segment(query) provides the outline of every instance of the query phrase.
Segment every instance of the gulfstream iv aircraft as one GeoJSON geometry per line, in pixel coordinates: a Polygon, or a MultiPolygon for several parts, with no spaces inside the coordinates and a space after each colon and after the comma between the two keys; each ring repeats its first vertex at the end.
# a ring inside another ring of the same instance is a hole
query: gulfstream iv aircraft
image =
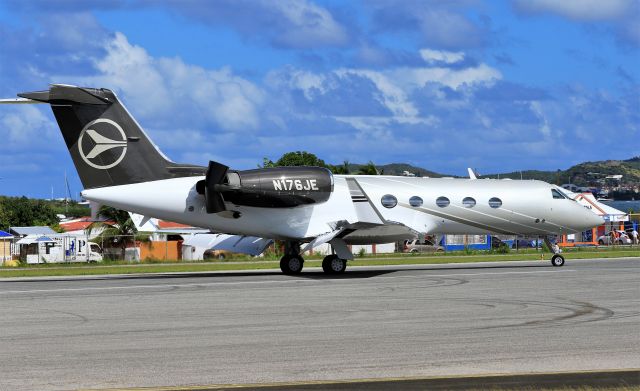
{"type": "MultiPolygon", "coordinates": [[[[344,273],[347,261],[354,258],[347,244],[385,243],[414,238],[420,234],[474,234],[486,233],[534,235],[571,234],[602,224],[602,219],[564,195],[559,188],[544,182],[530,180],[454,179],[386,176],[334,175],[327,169],[316,167],[285,167],[242,170],[233,170],[218,162],[211,161],[205,166],[174,163],[159,151],[111,90],[84,88],[66,85],[52,85],[49,90],[17,94],[19,99],[4,99],[1,103],[46,103],[50,104],[85,190],[81,194],[87,200],[151,217],[207,228],[211,231],[281,240],[287,244],[280,265],[283,273],[294,274],[302,271],[304,260],[300,254],[323,243],[330,243],[334,254],[326,256],[322,264],[326,273],[344,273]]],[[[551,259],[554,266],[564,265],[564,258],[557,251],[551,259]]]]}

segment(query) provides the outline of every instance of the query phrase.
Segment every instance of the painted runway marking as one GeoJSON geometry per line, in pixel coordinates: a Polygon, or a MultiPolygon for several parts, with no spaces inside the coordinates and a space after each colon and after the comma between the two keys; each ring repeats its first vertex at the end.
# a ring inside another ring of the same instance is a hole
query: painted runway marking
{"type": "MultiPolygon", "coordinates": [[[[302,279],[290,280],[245,281],[227,282],[194,283],[178,284],[146,285],[119,286],[101,287],[65,288],[25,290],[2,291],[0,295],[15,294],[44,293],[67,292],[98,291],[123,290],[130,289],[160,289],[165,288],[188,287],[222,286],[237,285],[252,285],[301,283],[322,281],[341,282],[348,282],[361,281],[361,279],[350,279],[338,278],[332,279],[315,280],[313,279],[306,280],[302,279]]],[[[469,273],[427,274],[408,276],[384,276],[372,277],[373,281],[377,279],[420,279],[433,277],[472,276],[518,274],[564,273],[577,271],[570,269],[564,270],[517,271],[503,272],[469,273]]]]}

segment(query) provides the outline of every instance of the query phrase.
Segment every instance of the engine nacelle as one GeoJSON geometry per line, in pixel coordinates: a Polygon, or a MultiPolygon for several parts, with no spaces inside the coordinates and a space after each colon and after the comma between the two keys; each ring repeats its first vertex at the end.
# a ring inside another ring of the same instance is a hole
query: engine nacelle
{"type": "Polygon", "coordinates": [[[218,188],[225,201],[238,205],[273,208],[283,208],[324,202],[328,200],[333,190],[333,176],[329,170],[321,167],[277,167],[240,171],[231,171],[227,173],[226,182],[218,188]]]}

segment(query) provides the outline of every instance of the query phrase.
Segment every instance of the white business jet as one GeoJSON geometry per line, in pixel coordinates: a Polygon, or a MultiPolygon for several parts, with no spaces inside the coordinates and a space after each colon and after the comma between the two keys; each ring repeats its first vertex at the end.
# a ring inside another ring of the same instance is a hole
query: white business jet
{"type": "MultiPolygon", "coordinates": [[[[471,234],[548,235],[577,233],[603,223],[600,217],[564,195],[560,188],[542,181],[525,180],[461,179],[379,176],[333,175],[328,169],[317,167],[283,167],[233,171],[221,163],[211,161],[205,166],[174,163],[159,151],[111,90],[52,84],[49,90],[18,94],[18,99],[3,99],[0,103],[45,103],[50,104],[85,189],[81,195],[88,200],[150,217],[168,220],[225,233],[285,241],[285,253],[280,262],[281,271],[288,274],[301,273],[304,262],[301,253],[323,243],[330,243],[333,253],[324,258],[322,265],[326,273],[342,273],[353,256],[348,245],[392,242],[414,238],[420,234],[471,234]]],[[[549,248],[555,249],[551,262],[555,266],[564,265],[564,258],[547,238],[549,248]]]]}

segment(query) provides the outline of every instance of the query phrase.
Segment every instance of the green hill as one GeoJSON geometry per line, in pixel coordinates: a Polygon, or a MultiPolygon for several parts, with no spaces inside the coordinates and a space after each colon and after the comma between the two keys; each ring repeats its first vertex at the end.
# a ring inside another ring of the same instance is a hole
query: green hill
{"type": "MultiPolygon", "coordinates": [[[[441,177],[445,175],[419,167],[404,163],[389,163],[391,164],[380,165],[376,165],[376,169],[378,170],[380,174],[389,175],[403,175],[403,171],[407,171],[416,175],[420,177],[441,177]]],[[[349,171],[352,173],[356,173],[365,165],[361,164],[353,164],[349,163],[349,171]]]]}
{"type": "MultiPolygon", "coordinates": [[[[557,184],[571,183],[581,186],[600,186],[605,184],[605,178],[610,175],[622,175],[620,185],[637,186],[640,182],[640,157],[636,157],[626,160],[611,160],[580,163],[565,170],[553,171],[542,171],[532,170],[522,171],[522,179],[536,179],[557,184]]],[[[520,179],[521,172],[510,172],[506,173],[485,175],[482,177],[493,178],[505,178],[520,179]]]]}
{"type": "MultiPolygon", "coordinates": [[[[588,162],[581,163],[564,170],[551,171],[529,170],[481,175],[482,178],[489,178],[532,179],[560,185],[570,183],[583,187],[601,188],[606,187],[612,188],[620,186],[622,189],[609,194],[621,199],[631,199],[636,197],[638,193],[633,193],[632,189],[640,185],[640,156],[625,160],[612,160],[588,162]],[[612,175],[622,175],[621,181],[605,178],[612,175]]],[[[376,165],[377,170],[383,175],[403,175],[404,170],[422,177],[429,177],[458,176],[434,172],[430,170],[404,163],[393,163],[384,165],[376,165]]],[[[349,164],[349,172],[356,173],[366,165],[358,164],[349,164]]]]}

